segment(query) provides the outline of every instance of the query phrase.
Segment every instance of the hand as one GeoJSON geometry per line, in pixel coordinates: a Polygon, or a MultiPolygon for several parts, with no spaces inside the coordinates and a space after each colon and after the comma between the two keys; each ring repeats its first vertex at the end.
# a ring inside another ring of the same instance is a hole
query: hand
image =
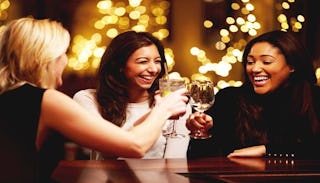
{"type": "Polygon", "coordinates": [[[228,158],[235,157],[261,157],[265,155],[266,153],[266,149],[265,145],[260,145],[256,146],[253,146],[236,150],[235,150],[227,156],[228,158]]]}
{"type": "Polygon", "coordinates": [[[206,131],[208,131],[213,125],[213,121],[212,117],[204,113],[196,112],[192,114],[191,114],[187,120],[186,123],[187,128],[192,132],[200,129],[206,131]]]}
{"type": "Polygon", "coordinates": [[[156,92],[155,99],[155,105],[167,108],[167,110],[171,112],[172,114],[170,118],[171,119],[175,118],[178,119],[178,118],[186,113],[188,99],[187,94],[188,90],[186,88],[182,88],[172,92],[171,92],[167,95],[163,97],[160,96],[160,92],[156,92]]]}

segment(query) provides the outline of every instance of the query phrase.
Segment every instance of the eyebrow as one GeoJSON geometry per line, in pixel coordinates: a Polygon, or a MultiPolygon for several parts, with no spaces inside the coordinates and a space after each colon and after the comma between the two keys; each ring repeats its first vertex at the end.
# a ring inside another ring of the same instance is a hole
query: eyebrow
{"type": "MultiPolygon", "coordinates": [[[[272,55],[262,54],[264,55],[260,55],[257,57],[271,57],[275,59],[276,59],[276,57],[272,55]]],[[[254,55],[248,54],[247,58],[248,57],[256,57],[254,55]]]]}
{"type": "MultiPolygon", "coordinates": [[[[138,57],[134,60],[146,59],[151,60],[149,59],[153,59],[145,56],[140,56],[142,57],[138,57]]],[[[160,56],[153,58],[154,60],[157,59],[161,59],[161,56],[160,56]]]]}

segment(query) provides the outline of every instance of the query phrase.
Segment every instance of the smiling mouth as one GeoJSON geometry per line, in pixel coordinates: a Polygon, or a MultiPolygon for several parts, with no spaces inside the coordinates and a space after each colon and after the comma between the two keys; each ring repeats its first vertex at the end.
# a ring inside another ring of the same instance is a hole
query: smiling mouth
{"type": "Polygon", "coordinates": [[[154,79],[154,76],[140,76],[141,78],[145,80],[149,80],[149,81],[154,79]]]}
{"type": "Polygon", "coordinates": [[[258,86],[261,86],[265,84],[270,78],[266,76],[257,76],[253,77],[254,84],[258,86]]]}

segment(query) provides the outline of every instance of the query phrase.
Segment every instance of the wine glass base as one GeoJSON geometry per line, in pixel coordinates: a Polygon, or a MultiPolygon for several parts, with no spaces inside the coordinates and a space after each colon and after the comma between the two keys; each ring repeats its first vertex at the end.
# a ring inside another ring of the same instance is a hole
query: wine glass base
{"type": "Polygon", "coordinates": [[[190,134],[190,138],[195,139],[207,139],[212,137],[213,136],[209,134],[203,135],[205,134],[190,134]]]}

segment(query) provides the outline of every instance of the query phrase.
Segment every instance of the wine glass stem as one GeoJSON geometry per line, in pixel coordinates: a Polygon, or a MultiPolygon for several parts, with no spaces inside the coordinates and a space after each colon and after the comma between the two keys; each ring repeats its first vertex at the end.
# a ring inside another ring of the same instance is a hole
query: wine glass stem
{"type": "Polygon", "coordinates": [[[175,126],[176,124],[176,120],[173,120],[172,123],[173,127],[172,125],[172,134],[175,135],[177,134],[175,126]]]}
{"type": "Polygon", "coordinates": [[[185,135],[183,134],[178,134],[176,130],[176,120],[173,120],[172,123],[172,130],[169,136],[170,138],[174,138],[185,137],[185,135]]]}

